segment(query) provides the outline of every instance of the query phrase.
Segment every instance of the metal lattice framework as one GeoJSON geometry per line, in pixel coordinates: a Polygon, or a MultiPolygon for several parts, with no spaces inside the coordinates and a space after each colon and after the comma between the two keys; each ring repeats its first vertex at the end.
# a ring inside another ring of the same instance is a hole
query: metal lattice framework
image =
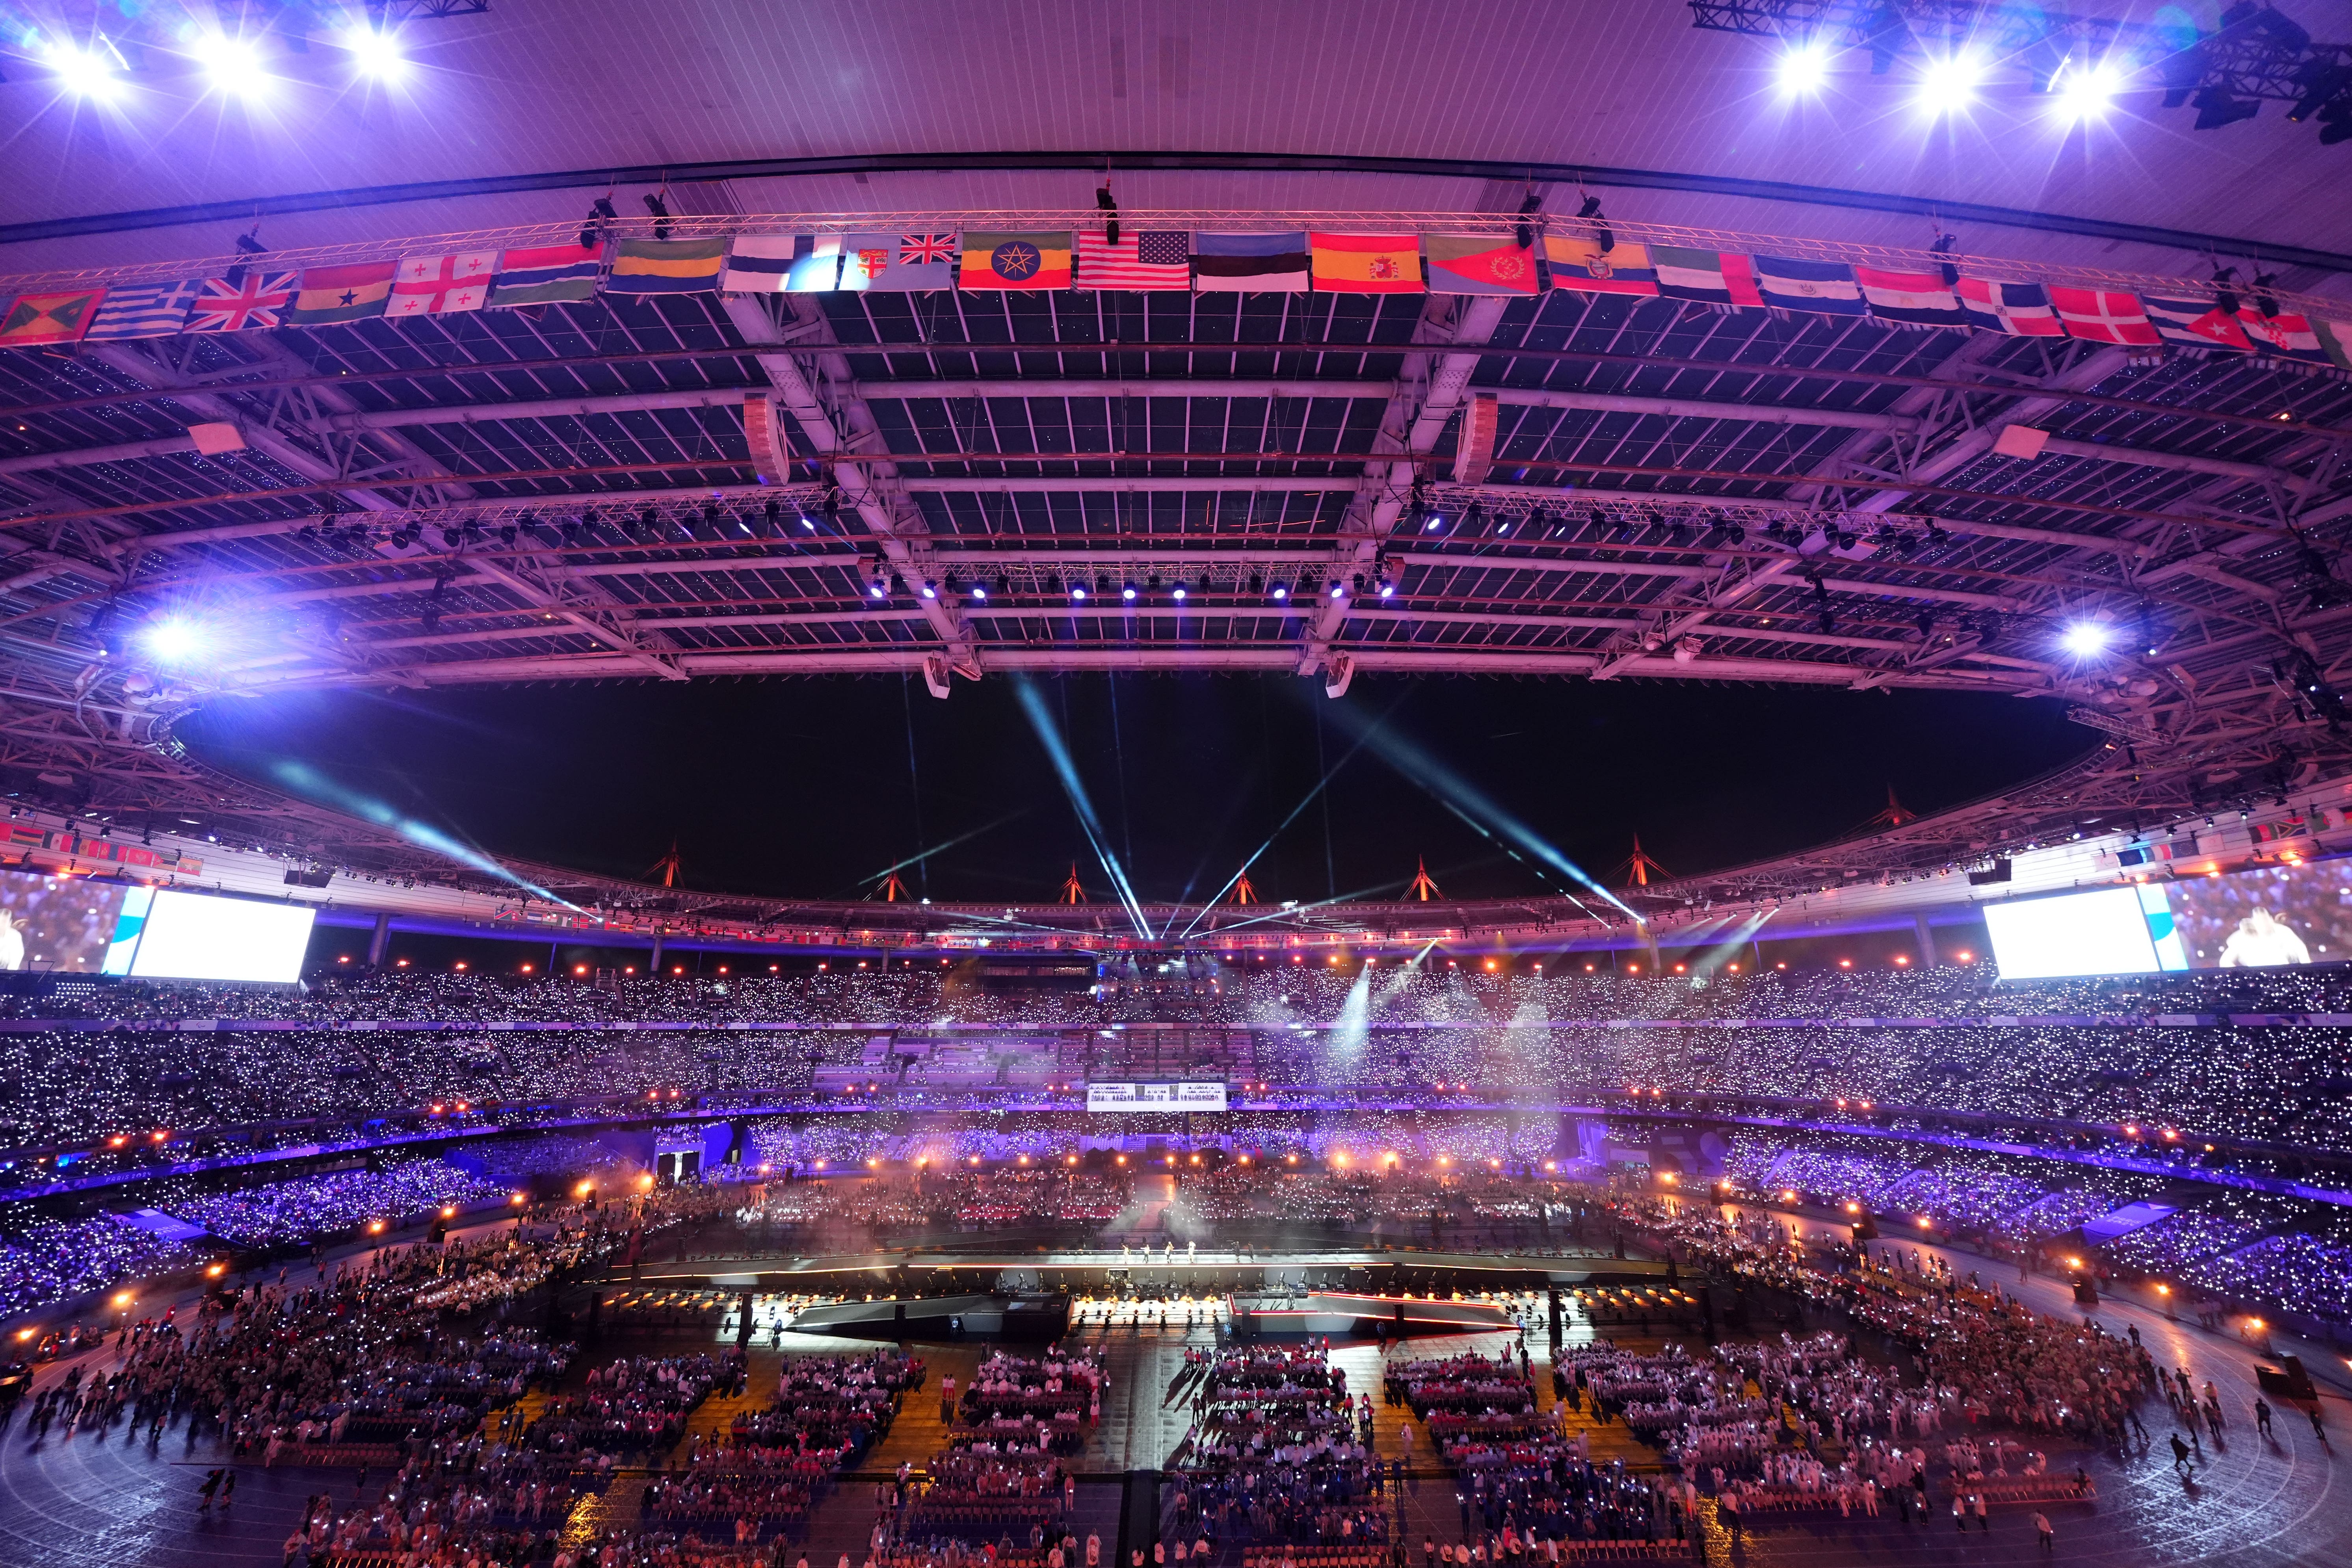
{"type": "Polygon", "coordinates": [[[2333,567],[2352,509],[2352,384],[2242,355],[2201,357],[1612,297],[943,293],[637,299],[0,356],[0,769],[21,792],[129,819],[193,817],[257,843],[399,872],[446,874],[402,840],[214,775],[176,752],[171,717],[219,691],[920,671],[935,690],[1013,670],[1290,670],[1341,691],[1357,671],[1927,688],[2067,699],[2113,743],[2074,770],[1983,808],[1706,885],[1707,896],[1763,896],[1857,866],[1886,873],[1974,858],[2059,820],[2149,818],[2314,774],[2344,753],[2336,684],[2352,652],[2352,594],[2333,567]],[[139,624],[164,613],[202,618],[215,642],[202,667],[158,665],[137,653],[139,624]],[[1490,395],[1498,416],[1491,470],[1454,482],[1462,411],[1490,395]],[[749,404],[769,413],[784,462],[754,458],[749,404]],[[2110,634],[2099,656],[2069,653],[2063,633],[2091,621],[2110,634]],[[200,454],[195,425],[235,426],[241,449],[200,454]]]}

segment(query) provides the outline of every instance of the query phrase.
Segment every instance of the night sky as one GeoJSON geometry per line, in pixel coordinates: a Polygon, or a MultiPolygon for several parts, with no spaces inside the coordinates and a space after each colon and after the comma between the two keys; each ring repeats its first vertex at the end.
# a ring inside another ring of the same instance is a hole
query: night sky
{"type": "MultiPolygon", "coordinates": [[[[1060,728],[1106,837],[1144,901],[1211,896],[1332,768],[1338,772],[1251,868],[1257,894],[1267,900],[1399,895],[1421,856],[1447,896],[1532,894],[1566,886],[1561,874],[1480,834],[1447,804],[1490,827],[1507,815],[1601,880],[1617,886],[1634,836],[1673,874],[1700,872],[1812,844],[1853,829],[1885,805],[1887,787],[1921,812],[1965,801],[2064,763],[2095,742],[2053,702],[1965,694],[1699,688],[1658,683],[1362,678],[1335,704],[1315,681],[1286,677],[1074,676],[1036,680],[1037,707],[1060,728]]],[[[934,700],[916,677],[371,694],[341,691],[223,701],[184,721],[179,732],[207,761],[281,785],[280,763],[302,760],[338,784],[499,854],[640,878],[676,841],[690,887],[824,899],[866,897],[891,864],[935,850],[901,871],[912,894],[947,900],[1051,900],[1072,863],[1095,900],[1111,900],[1107,879],[1012,678],[994,675],[934,700]]]]}

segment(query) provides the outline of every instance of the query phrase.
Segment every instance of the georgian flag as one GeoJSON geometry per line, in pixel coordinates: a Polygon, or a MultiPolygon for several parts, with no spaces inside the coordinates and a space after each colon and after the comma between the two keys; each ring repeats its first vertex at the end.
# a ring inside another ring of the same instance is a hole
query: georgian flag
{"type": "Polygon", "coordinates": [[[499,268],[499,251],[490,250],[445,255],[404,258],[399,264],[385,315],[397,317],[478,310],[484,307],[499,268]]]}
{"type": "Polygon", "coordinates": [[[2037,283],[1999,282],[1962,275],[1955,290],[1969,326],[2009,335],[2061,336],[2065,334],[2043,287],[2037,283]]]}

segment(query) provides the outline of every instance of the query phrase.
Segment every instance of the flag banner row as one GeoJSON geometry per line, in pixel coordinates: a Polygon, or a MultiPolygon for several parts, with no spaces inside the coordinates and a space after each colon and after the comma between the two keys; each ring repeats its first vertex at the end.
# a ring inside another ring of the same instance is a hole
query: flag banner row
{"type": "Polygon", "coordinates": [[[1916,272],[1853,263],[1551,235],[1418,233],[1213,232],[1149,229],[1085,230],[748,234],[690,239],[641,239],[442,254],[282,270],[258,261],[215,277],[21,294],[0,315],[0,346],[36,347],[583,302],[600,294],[1023,292],[1072,290],[1536,296],[1549,292],[1658,299],[1784,314],[1867,319],[1909,327],[2079,339],[2127,347],[2246,353],[2352,372],[2352,304],[2339,320],[2284,309],[2272,298],[2183,283],[2176,295],[1975,277],[1948,263],[1916,272]]]}

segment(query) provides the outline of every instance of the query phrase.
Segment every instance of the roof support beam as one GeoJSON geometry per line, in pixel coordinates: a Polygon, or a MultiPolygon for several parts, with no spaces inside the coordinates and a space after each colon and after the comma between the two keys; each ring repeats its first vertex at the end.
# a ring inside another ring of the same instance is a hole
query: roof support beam
{"type": "MultiPolygon", "coordinates": [[[[1460,405],[1481,355],[1476,353],[1406,355],[1406,371],[1385,415],[1358,495],[1362,520],[1348,567],[1359,573],[1371,569],[1402,512],[1418,468],[1412,454],[1430,451],[1460,405]],[[1411,405],[1414,392],[1421,397],[1417,413],[1411,405]],[[1402,454],[1385,462],[1379,454],[1402,454]]],[[[1431,296],[1424,306],[1414,341],[1430,345],[1488,343],[1502,319],[1507,301],[1496,296],[1431,296]]],[[[1345,618],[1346,604],[1320,595],[1320,613],[1305,640],[1297,670],[1304,676],[1329,668],[1332,641],[1345,618]]]]}
{"type": "MultiPolygon", "coordinates": [[[[836,344],[820,309],[802,297],[786,297],[786,303],[809,310],[792,336],[794,348],[823,344],[816,361],[835,390],[841,428],[792,352],[760,353],[756,361],[776,390],[780,403],[811,447],[830,462],[844,494],[887,558],[909,582],[936,581],[941,574],[931,561],[928,522],[899,484],[896,465],[885,457],[853,457],[852,449],[883,447],[870,408],[857,396],[846,357],[836,344]]],[[[951,668],[977,679],[982,667],[971,633],[944,597],[918,599],[951,668]]],[[[785,345],[788,338],[761,296],[722,296],[722,307],[742,337],[752,345],[785,345]]]]}

